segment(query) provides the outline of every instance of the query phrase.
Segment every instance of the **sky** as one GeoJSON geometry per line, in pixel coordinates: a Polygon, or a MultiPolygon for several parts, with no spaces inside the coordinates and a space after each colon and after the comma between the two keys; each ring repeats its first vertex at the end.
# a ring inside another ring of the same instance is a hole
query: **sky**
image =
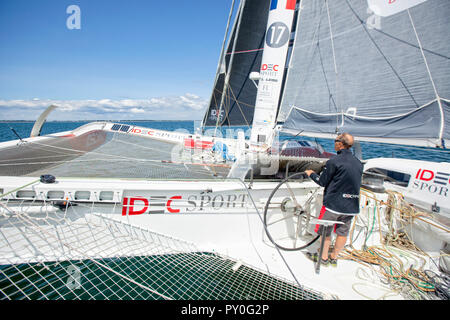
{"type": "Polygon", "coordinates": [[[48,120],[96,120],[101,119],[118,120],[122,119],[151,120],[201,120],[212,91],[219,57],[232,0],[77,0],[0,0],[0,120],[35,120],[49,105],[54,104],[60,107],[50,114],[48,120]]]}

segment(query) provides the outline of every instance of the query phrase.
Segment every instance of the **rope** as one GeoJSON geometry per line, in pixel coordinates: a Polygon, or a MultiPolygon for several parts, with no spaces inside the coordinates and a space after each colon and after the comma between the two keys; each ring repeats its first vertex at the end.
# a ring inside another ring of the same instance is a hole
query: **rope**
{"type": "MultiPolygon", "coordinates": [[[[344,248],[340,258],[354,261],[363,265],[371,267],[376,266],[380,267],[378,272],[385,280],[386,284],[389,284],[394,291],[415,299],[431,298],[430,293],[442,299],[448,299],[449,292],[449,278],[445,275],[441,277],[428,270],[423,270],[426,262],[422,255],[429,256],[429,255],[416,246],[408,237],[405,232],[398,232],[393,228],[394,214],[396,209],[398,211],[400,220],[411,222],[412,220],[424,215],[430,216],[423,212],[418,212],[412,207],[404,202],[403,197],[400,193],[388,191],[389,197],[387,203],[377,199],[373,193],[367,190],[362,189],[363,195],[388,208],[384,214],[389,223],[389,233],[383,238],[381,229],[380,206],[375,205],[374,210],[374,218],[371,230],[366,237],[362,250],[358,250],[353,247],[353,234],[356,223],[355,221],[350,232],[351,238],[350,245],[344,248]],[[372,233],[375,222],[375,216],[378,216],[378,221],[381,246],[374,246],[366,247],[365,243],[372,233]],[[401,258],[417,262],[407,267],[401,258]],[[422,263],[417,269],[412,266],[418,264],[417,260],[422,260],[422,263]]],[[[360,293],[353,287],[356,292],[360,293]]]]}
{"type": "MultiPolygon", "coordinates": [[[[378,202],[382,205],[385,205],[392,210],[393,209],[399,211],[403,218],[410,218],[417,219],[430,224],[437,228],[438,228],[446,232],[450,232],[450,229],[444,227],[433,223],[431,221],[423,219],[422,216],[425,216],[432,219],[431,215],[422,211],[418,211],[413,207],[407,203],[403,199],[403,195],[398,192],[387,190],[386,192],[391,195],[399,195],[401,198],[403,206],[404,207],[400,208],[391,203],[394,200],[388,200],[388,204],[382,201],[373,196],[365,195],[369,198],[378,202]]],[[[370,192],[367,190],[362,188],[361,191],[370,192]]]]}

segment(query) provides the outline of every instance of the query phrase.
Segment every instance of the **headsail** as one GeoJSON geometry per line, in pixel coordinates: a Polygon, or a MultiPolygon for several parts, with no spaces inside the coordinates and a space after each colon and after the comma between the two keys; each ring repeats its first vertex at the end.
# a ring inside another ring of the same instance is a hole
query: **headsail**
{"type": "Polygon", "coordinates": [[[241,23],[235,23],[233,29],[224,57],[221,70],[217,76],[211,98],[209,107],[205,115],[203,122],[203,126],[215,126],[218,121],[218,125],[251,125],[253,120],[254,107],[256,96],[256,87],[248,77],[251,72],[259,71],[264,43],[264,39],[267,20],[267,13],[269,8],[270,0],[247,0],[242,2],[241,6],[236,18],[241,23]],[[230,72],[229,80],[226,84],[226,73],[230,72]],[[216,120],[219,115],[219,121],[216,120]]]}
{"type": "Polygon", "coordinates": [[[391,15],[379,16],[370,10],[376,4],[384,4],[385,0],[347,0],[343,1],[303,0],[301,4],[294,48],[279,114],[278,121],[284,122],[283,131],[319,137],[334,137],[336,132],[351,132],[358,140],[445,147],[450,141],[450,25],[450,2],[443,0],[414,1],[414,7],[406,7],[391,15]]]}

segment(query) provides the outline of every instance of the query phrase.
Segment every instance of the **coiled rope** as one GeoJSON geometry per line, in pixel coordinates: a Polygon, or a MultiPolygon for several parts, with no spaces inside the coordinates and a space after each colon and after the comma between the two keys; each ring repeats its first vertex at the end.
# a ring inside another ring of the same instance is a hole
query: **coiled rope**
{"type": "MultiPolygon", "coordinates": [[[[353,247],[353,234],[356,223],[355,218],[350,234],[350,244],[344,248],[339,258],[351,260],[366,266],[379,266],[378,273],[383,276],[385,284],[389,285],[396,292],[414,299],[425,299],[429,298],[450,299],[450,277],[446,275],[439,275],[430,270],[423,270],[426,262],[423,256],[430,256],[416,246],[409,238],[405,232],[399,231],[403,228],[395,228],[393,220],[411,224],[414,219],[420,219],[425,222],[430,223],[449,233],[445,228],[420,218],[424,217],[431,218],[429,214],[419,211],[404,201],[403,195],[397,192],[388,191],[389,197],[387,203],[377,199],[375,195],[367,190],[361,190],[362,194],[371,199],[375,200],[374,217],[370,231],[367,225],[367,236],[364,242],[363,248],[359,250],[353,247]],[[371,235],[374,228],[376,216],[378,221],[380,240],[381,245],[366,247],[366,241],[371,235]],[[380,214],[380,206],[376,205],[386,205],[385,217],[389,223],[389,231],[384,238],[381,231],[380,214]],[[422,260],[420,267],[414,269],[413,265],[406,266],[400,257],[405,257],[409,260],[422,260]]],[[[438,257],[448,255],[444,254],[438,257]]]]}

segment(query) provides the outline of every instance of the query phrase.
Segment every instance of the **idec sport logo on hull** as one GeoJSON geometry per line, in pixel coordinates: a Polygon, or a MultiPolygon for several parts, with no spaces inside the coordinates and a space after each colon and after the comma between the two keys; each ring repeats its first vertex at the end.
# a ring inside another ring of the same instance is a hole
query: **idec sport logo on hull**
{"type": "Polygon", "coordinates": [[[181,209],[172,208],[172,202],[175,200],[179,200],[183,197],[179,196],[174,196],[169,198],[162,196],[155,196],[150,198],[140,197],[124,197],[122,204],[122,215],[140,215],[146,213],[153,213],[157,214],[166,212],[166,210],[170,213],[179,213],[181,209]]]}
{"type": "Polygon", "coordinates": [[[450,182],[450,173],[425,169],[419,169],[416,174],[415,179],[412,185],[413,189],[427,191],[430,193],[438,195],[448,197],[448,189],[450,182]]]}
{"type": "Polygon", "coordinates": [[[122,216],[130,215],[128,216],[147,214],[162,214],[166,213],[171,214],[178,213],[201,212],[207,210],[224,210],[236,208],[244,208],[247,201],[247,194],[199,194],[197,195],[191,195],[183,196],[179,195],[169,196],[154,196],[146,197],[136,196],[124,197],[122,203],[122,216]]]}

